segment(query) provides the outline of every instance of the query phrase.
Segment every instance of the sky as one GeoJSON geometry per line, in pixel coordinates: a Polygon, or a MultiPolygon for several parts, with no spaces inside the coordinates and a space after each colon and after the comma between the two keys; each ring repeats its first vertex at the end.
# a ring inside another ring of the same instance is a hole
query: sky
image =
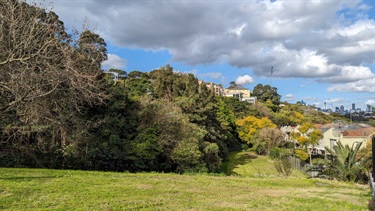
{"type": "Polygon", "coordinates": [[[375,4],[373,0],[184,0],[52,0],[52,4],[43,1],[43,6],[51,8],[65,24],[67,30],[81,29],[84,25],[104,38],[107,44],[108,58],[102,65],[103,69],[116,68],[130,72],[134,70],[146,72],[170,64],[175,70],[194,74],[198,79],[219,84],[227,88],[232,80],[251,90],[258,84],[269,85],[277,88],[282,100],[291,103],[302,101],[322,108],[333,109],[342,105],[349,110],[353,102],[364,111],[367,104],[375,106],[375,4]]]}

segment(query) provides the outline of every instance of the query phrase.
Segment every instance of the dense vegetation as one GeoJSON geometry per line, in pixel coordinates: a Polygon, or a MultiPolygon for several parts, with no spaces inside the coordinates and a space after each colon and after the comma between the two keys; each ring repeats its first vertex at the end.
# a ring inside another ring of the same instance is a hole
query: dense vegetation
{"type": "Polygon", "coordinates": [[[302,125],[302,133],[314,128],[313,123],[324,124],[341,117],[330,116],[311,109],[307,106],[284,103],[284,107],[279,106],[281,97],[277,92],[277,88],[260,84],[256,85],[253,91],[258,100],[255,104],[239,101],[235,98],[217,96],[193,75],[175,71],[168,65],[149,72],[109,70],[120,74],[120,79],[115,81],[101,70],[101,63],[107,59],[106,43],[100,36],[87,29],[69,34],[55,13],[15,0],[2,0],[0,4],[0,82],[0,167],[40,167],[44,168],[139,172],[144,171],[171,172],[181,173],[188,172],[220,172],[230,153],[234,151],[245,150],[255,151],[259,155],[270,155],[277,159],[281,159],[278,168],[287,171],[288,163],[283,161],[286,155],[294,155],[305,160],[312,157],[306,146],[310,144],[314,145],[321,135],[316,129],[313,133],[294,135],[302,148],[298,150],[282,139],[282,134],[278,128],[285,125],[302,125]]]}

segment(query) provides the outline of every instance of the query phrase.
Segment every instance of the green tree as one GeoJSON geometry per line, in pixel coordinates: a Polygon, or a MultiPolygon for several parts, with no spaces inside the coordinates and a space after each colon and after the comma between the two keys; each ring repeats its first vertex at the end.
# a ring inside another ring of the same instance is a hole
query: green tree
{"type": "Polygon", "coordinates": [[[299,129],[299,131],[303,134],[297,138],[298,141],[300,145],[303,145],[307,151],[309,155],[310,161],[311,166],[312,164],[312,151],[314,150],[315,144],[316,146],[319,142],[319,141],[323,136],[321,131],[315,128],[315,126],[310,122],[304,122],[299,129]]]}
{"type": "MultiPolygon", "coordinates": [[[[205,131],[201,130],[198,126],[190,122],[187,115],[183,113],[181,109],[173,102],[169,102],[168,99],[163,98],[154,100],[149,96],[144,96],[141,100],[142,105],[139,120],[138,131],[151,130],[149,129],[158,131],[157,136],[156,146],[160,153],[158,156],[158,171],[174,171],[178,172],[193,171],[206,171],[201,167],[204,166],[203,155],[199,148],[200,144],[205,134],[205,131]]],[[[140,162],[136,160],[133,162],[140,162]]]]}
{"type": "Polygon", "coordinates": [[[263,103],[266,103],[268,99],[273,105],[279,105],[281,96],[277,93],[277,88],[275,87],[271,87],[270,85],[266,85],[264,86],[261,84],[257,84],[254,88],[252,93],[252,97],[253,96],[257,97],[257,100],[263,103]]]}
{"type": "Polygon", "coordinates": [[[357,181],[357,180],[364,169],[364,164],[366,161],[365,159],[361,159],[357,157],[359,151],[362,143],[360,143],[355,146],[350,147],[347,145],[344,146],[341,142],[337,142],[337,145],[333,147],[333,150],[326,148],[327,152],[328,152],[332,155],[332,159],[327,162],[322,163],[324,162],[316,163],[321,165],[322,169],[322,174],[332,176],[337,179],[341,181],[348,181],[353,182],[357,181]]]}
{"type": "Polygon", "coordinates": [[[169,66],[171,65],[167,65],[165,66],[160,68],[160,69],[152,71],[150,74],[154,84],[154,92],[155,96],[159,98],[164,97],[170,102],[173,100],[173,85],[176,77],[173,72],[173,67],[169,66]]]}
{"type": "Polygon", "coordinates": [[[279,127],[288,125],[295,126],[296,126],[302,123],[305,118],[304,114],[303,116],[303,111],[301,111],[294,105],[286,105],[286,106],[279,110],[280,111],[272,115],[272,119],[274,123],[278,125],[279,127]]]}
{"type": "Polygon", "coordinates": [[[127,76],[125,80],[124,85],[126,88],[127,95],[132,99],[137,100],[142,96],[146,94],[153,94],[153,88],[152,83],[150,80],[150,78],[147,73],[145,73],[137,71],[131,71],[127,76]]]}
{"type": "Polygon", "coordinates": [[[87,55],[88,62],[89,62],[96,66],[97,69],[100,69],[101,66],[100,66],[103,61],[107,60],[107,53],[106,44],[103,38],[102,39],[99,35],[94,33],[89,30],[84,30],[80,35],[80,37],[78,41],[78,48],[79,50],[87,55]]]}
{"type": "Polygon", "coordinates": [[[215,144],[219,147],[219,158],[215,161],[213,161],[214,156],[209,155],[210,159],[205,160],[213,163],[207,163],[207,167],[210,171],[214,169],[210,166],[215,166],[221,159],[225,159],[230,149],[238,149],[240,145],[235,130],[235,126],[233,116],[226,104],[222,102],[203,84],[199,85],[198,80],[194,75],[181,73],[173,71],[173,67],[167,66],[151,72],[150,75],[153,81],[153,85],[155,92],[154,96],[158,99],[165,98],[179,106],[182,110],[182,112],[188,116],[190,122],[198,126],[205,134],[203,138],[199,143],[199,149],[204,156],[208,155],[203,151],[206,147],[205,142],[215,144]]]}
{"type": "Polygon", "coordinates": [[[231,85],[227,88],[230,89],[231,89],[239,87],[239,86],[235,81],[231,81],[230,84],[231,85]]]}

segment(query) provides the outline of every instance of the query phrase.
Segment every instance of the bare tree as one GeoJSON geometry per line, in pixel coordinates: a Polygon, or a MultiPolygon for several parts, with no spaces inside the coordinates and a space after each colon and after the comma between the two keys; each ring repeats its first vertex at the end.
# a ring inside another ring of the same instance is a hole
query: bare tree
{"type": "Polygon", "coordinates": [[[268,127],[266,128],[262,128],[259,132],[259,138],[263,141],[267,154],[272,148],[273,147],[278,146],[280,143],[282,135],[281,131],[279,129],[275,128],[268,127]]]}
{"type": "Polygon", "coordinates": [[[86,46],[95,46],[95,40],[101,41],[96,46],[101,46],[94,51],[82,50],[78,47],[83,44],[86,40],[75,40],[65,32],[64,24],[58,18],[54,12],[45,10],[18,0],[0,0],[0,114],[0,118],[6,120],[0,126],[7,137],[15,137],[14,134],[28,134],[45,130],[41,128],[49,128],[52,134],[52,138],[59,141],[61,145],[65,145],[70,124],[65,121],[74,116],[74,112],[79,112],[85,107],[101,104],[106,98],[100,78],[102,74],[100,67],[101,62],[106,59],[105,42],[97,35],[90,33],[86,36],[94,36],[86,46]]]}

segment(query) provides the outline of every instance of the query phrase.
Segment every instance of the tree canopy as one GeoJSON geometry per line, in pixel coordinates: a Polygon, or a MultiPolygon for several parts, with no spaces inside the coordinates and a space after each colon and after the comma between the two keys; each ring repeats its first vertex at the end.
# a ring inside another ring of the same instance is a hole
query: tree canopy
{"type": "Polygon", "coordinates": [[[257,97],[257,101],[258,100],[261,102],[265,103],[269,100],[273,105],[279,105],[281,97],[277,92],[277,88],[275,87],[271,87],[270,85],[266,85],[264,86],[261,84],[257,84],[254,88],[252,94],[253,96],[257,97]]]}

